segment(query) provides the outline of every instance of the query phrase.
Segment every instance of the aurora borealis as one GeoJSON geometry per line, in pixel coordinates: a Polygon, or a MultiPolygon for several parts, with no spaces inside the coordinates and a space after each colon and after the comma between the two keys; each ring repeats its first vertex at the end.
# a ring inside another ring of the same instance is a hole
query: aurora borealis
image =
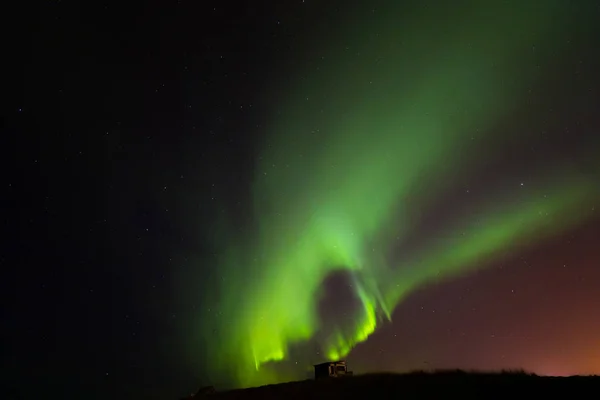
{"type": "Polygon", "coordinates": [[[600,374],[600,115],[600,9],[596,1],[536,1],[294,0],[145,2],[143,6],[107,0],[100,2],[46,2],[15,4],[18,11],[10,14],[16,33],[5,45],[6,73],[0,150],[6,165],[0,180],[4,240],[0,248],[3,306],[1,397],[117,400],[181,398],[208,384],[222,390],[313,378],[312,364],[342,358],[356,375],[375,372],[401,373],[422,369],[500,370],[521,368],[542,375],[600,374]]]}
{"type": "MultiPolygon", "coordinates": [[[[289,83],[278,89],[264,139],[259,146],[252,185],[253,227],[241,239],[225,233],[218,264],[224,277],[219,288],[207,289],[206,296],[219,296],[223,327],[207,323],[204,333],[213,350],[210,360],[242,387],[285,379],[266,364],[287,359],[292,348],[316,342],[326,360],[342,358],[392,318],[394,310],[410,294],[429,283],[447,280],[487,266],[491,257],[501,256],[561,233],[584,221],[592,212],[591,203],[598,194],[591,178],[559,164],[542,169],[529,166],[527,184],[515,177],[511,183],[490,180],[488,192],[464,210],[437,222],[434,230],[416,246],[404,247],[450,191],[486,168],[493,158],[504,158],[515,147],[532,146],[533,137],[522,132],[494,131],[505,119],[527,107],[526,92],[552,81],[560,70],[561,40],[573,23],[563,1],[550,1],[540,5],[500,2],[409,8],[391,5],[365,16],[348,11],[340,26],[338,35],[313,46],[303,67],[289,73],[289,83]],[[319,304],[325,279],[340,270],[349,273],[353,293],[358,300],[349,324],[319,317],[319,304]],[[311,60],[323,54],[328,54],[319,68],[311,68],[311,60]],[[552,68],[537,69],[551,62],[552,68]]],[[[224,226],[222,232],[235,231],[235,226],[224,226]]]]}

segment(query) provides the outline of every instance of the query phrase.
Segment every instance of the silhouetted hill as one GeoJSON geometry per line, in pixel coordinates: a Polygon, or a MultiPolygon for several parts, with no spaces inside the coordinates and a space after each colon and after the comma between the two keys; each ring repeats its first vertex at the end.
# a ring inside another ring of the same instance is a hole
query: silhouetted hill
{"type": "Polygon", "coordinates": [[[405,374],[371,374],[320,381],[310,380],[216,393],[200,397],[206,397],[222,399],[301,399],[368,398],[423,399],[442,399],[446,398],[475,399],[524,397],[565,396],[564,398],[596,398],[600,389],[600,377],[595,376],[583,377],[543,377],[523,372],[486,373],[455,371],[438,371],[433,373],[423,372],[416,372],[405,374]]]}

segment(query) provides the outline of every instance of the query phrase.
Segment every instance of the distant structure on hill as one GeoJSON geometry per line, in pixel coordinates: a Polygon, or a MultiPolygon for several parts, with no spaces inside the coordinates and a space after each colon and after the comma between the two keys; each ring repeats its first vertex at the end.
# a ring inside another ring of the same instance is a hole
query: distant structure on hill
{"type": "Polygon", "coordinates": [[[352,375],[353,373],[347,369],[347,365],[345,360],[341,360],[339,361],[335,361],[322,363],[314,365],[315,375],[315,380],[334,378],[352,375]]]}

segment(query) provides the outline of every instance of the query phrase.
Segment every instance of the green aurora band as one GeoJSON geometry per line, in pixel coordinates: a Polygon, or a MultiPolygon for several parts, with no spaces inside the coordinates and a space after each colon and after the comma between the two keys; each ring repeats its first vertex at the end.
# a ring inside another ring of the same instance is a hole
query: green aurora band
{"type": "Polygon", "coordinates": [[[294,81],[277,109],[259,158],[253,187],[256,230],[246,243],[226,243],[218,264],[225,280],[206,296],[219,297],[222,316],[216,338],[214,325],[205,327],[211,345],[208,357],[217,370],[231,373],[238,387],[284,380],[262,365],[285,359],[290,347],[313,339],[323,329],[317,309],[324,279],[341,268],[351,273],[355,292],[362,305],[351,327],[330,327],[320,341],[325,356],[330,359],[345,357],[355,345],[367,339],[408,294],[433,281],[444,280],[485,266],[486,260],[572,227],[586,218],[583,205],[591,194],[590,182],[564,170],[544,180],[544,186],[519,190],[519,199],[490,199],[489,203],[450,224],[421,251],[389,261],[389,249],[409,236],[418,225],[423,199],[437,198],[468,169],[478,168],[495,149],[483,148],[482,142],[502,145],[503,137],[474,141],[519,107],[525,86],[539,78],[534,66],[554,45],[569,25],[568,13],[558,0],[528,5],[505,2],[468,2],[470,6],[411,10],[410,23],[402,23],[397,5],[377,12],[384,17],[366,16],[363,30],[379,34],[361,35],[357,26],[340,29],[346,41],[333,40],[319,69],[312,68],[294,81]]]}

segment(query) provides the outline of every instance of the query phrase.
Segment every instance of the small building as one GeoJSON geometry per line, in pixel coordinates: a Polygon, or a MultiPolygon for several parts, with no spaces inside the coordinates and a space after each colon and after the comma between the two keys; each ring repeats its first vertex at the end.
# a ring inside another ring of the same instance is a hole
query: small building
{"type": "Polygon", "coordinates": [[[352,372],[347,370],[346,360],[341,360],[339,361],[327,362],[319,364],[314,365],[315,375],[315,380],[330,378],[334,378],[344,376],[352,375],[352,372]]]}

